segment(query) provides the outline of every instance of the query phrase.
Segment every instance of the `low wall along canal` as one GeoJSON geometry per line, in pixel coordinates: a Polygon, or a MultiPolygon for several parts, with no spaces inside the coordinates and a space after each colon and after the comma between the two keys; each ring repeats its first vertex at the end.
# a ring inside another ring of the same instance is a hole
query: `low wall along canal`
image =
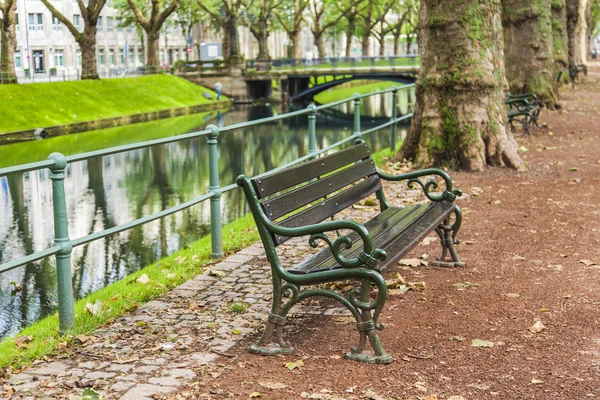
{"type": "MultiPolygon", "coordinates": [[[[192,139],[69,163],[65,180],[69,234],[71,238],[77,238],[157,212],[204,194],[208,191],[208,149],[205,136],[192,139]]],[[[210,232],[210,203],[203,202],[182,211],[144,225],[74,248],[72,255],[73,286],[75,298],[81,298],[187,245],[210,232]]],[[[70,155],[201,130],[209,123],[226,126],[279,114],[284,111],[275,108],[246,106],[233,109],[225,113],[213,112],[22,143],[0,146],[0,168],[46,159],[51,152],[58,151],[70,155]]],[[[51,247],[53,242],[52,189],[48,169],[0,176],[0,264],[51,247]]],[[[308,150],[307,115],[244,128],[219,135],[219,170],[222,187],[231,184],[240,173],[254,176],[306,155],[308,150]]],[[[49,257],[0,274],[0,338],[15,334],[23,327],[56,311],[57,305],[55,257],[49,257]]],[[[324,110],[317,115],[317,147],[321,149],[352,135],[353,105],[349,102],[333,109],[324,110]]],[[[391,92],[363,99],[361,109],[363,130],[389,121],[392,111],[391,92]]],[[[223,195],[221,205],[222,221],[225,225],[247,213],[246,203],[241,190],[234,190],[223,195]]],[[[374,152],[387,147],[390,143],[390,128],[364,137],[374,152]]],[[[409,104],[414,97],[414,89],[399,91],[399,116],[412,112],[409,104]]],[[[402,138],[408,126],[400,125],[397,135],[402,138]]]]}

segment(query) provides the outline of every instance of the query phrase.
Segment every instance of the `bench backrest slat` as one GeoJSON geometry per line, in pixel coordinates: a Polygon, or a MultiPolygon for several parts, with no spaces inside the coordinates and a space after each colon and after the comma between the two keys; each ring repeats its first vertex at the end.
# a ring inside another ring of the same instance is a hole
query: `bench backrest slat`
{"type": "MultiPolygon", "coordinates": [[[[282,226],[291,228],[304,226],[318,223],[332,216],[382,188],[380,180],[378,175],[373,175],[344,191],[326,199],[320,203],[302,211],[278,223],[282,226]]],[[[288,240],[290,238],[277,235],[273,235],[274,242],[276,246],[288,240]]]]}
{"type": "Polygon", "coordinates": [[[262,203],[263,210],[270,220],[274,220],[304,206],[360,180],[376,173],[376,169],[374,163],[371,159],[367,159],[340,171],[321,179],[316,180],[282,195],[266,201],[262,203]]]}
{"type": "Polygon", "coordinates": [[[342,167],[370,157],[370,152],[366,142],[338,152],[326,157],[314,160],[286,170],[251,180],[259,199],[289,188],[336,170],[342,167]]]}

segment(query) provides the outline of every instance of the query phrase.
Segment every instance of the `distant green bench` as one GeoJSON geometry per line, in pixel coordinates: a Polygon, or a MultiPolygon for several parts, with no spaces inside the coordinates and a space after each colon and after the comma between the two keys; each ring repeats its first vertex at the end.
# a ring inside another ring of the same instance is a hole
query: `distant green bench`
{"type": "Polygon", "coordinates": [[[346,354],[346,358],[369,363],[390,363],[393,357],[385,353],[376,332],[384,327],[377,320],[387,297],[387,286],[381,274],[433,231],[441,238],[442,254],[433,265],[450,267],[464,265],[455,249],[456,238],[462,219],[460,208],[453,203],[461,191],[453,188],[451,178],[442,170],[430,169],[397,175],[386,174],[376,168],[367,145],[360,139],[355,145],[345,150],[267,175],[251,179],[241,176],[236,181],[243,188],[272,268],[273,288],[272,308],[262,337],[251,348],[251,352],[263,355],[289,354],[293,351],[291,345],[283,340],[282,331],[288,312],[297,302],[312,296],[323,296],[338,300],[355,316],[360,337],[359,345],[346,354]],[[281,264],[275,248],[291,237],[309,236],[309,244],[316,248],[319,240],[326,242],[328,247],[292,268],[281,264]],[[409,189],[418,184],[430,201],[424,204],[414,204],[404,208],[392,207],[387,201],[382,188],[382,181],[407,181],[409,189]],[[381,213],[363,225],[352,220],[335,220],[322,222],[374,193],[378,197],[381,213]],[[361,287],[351,291],[347,297],[333,290],[321,288],[301,289],[305,286],[351,279],[360,281],[361,287]],[[423,182],[419,177],[435,176],[444,182],[444,190],[437,193],[438,183],[434,179],[423,182]],[[365,352],[367,337],[374,352],[365,352]],[[372,285],[377,289],[373,299],[369,291],[372,285]],[[334,241],[325,232],[338,233],[334,241]]]}
{"type": "Polygon", "coordinates": [[[575,64],[569,67],[569,77],[571,81],[572,84],[574,85],[580,72],[583,72],[586,77],[588,74],[588,69],[587,65],[583,64],[575,64]]]}
{"type": "Polygon", "coordinates": [[[511,95],[509,92],[506,97],[506,103],[509,107],[508,114],[508,120],[512,130],[514,127],[513,122],[519,122],[523,127],[528,136],[531,136],[530,129],[532,125],[539,127],[538,120],[541,109],[541,102],[538,100],[536,95],[529,93],[517,95],[511,95]]]}

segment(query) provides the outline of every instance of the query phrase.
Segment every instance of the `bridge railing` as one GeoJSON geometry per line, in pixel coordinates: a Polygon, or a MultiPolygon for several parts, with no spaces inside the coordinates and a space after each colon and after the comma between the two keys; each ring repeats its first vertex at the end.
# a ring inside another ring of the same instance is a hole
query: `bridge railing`
{"type": "Polygon", "coordinates": [[[420,66],[420,55],[415,54],[413,55],[379,56],[361,57],[332,57],[311,59],[307,58],[296,59],[292,58],[286,58],[267,60],[250,60],[246,61],[246,69],[259,71],[276,70],[316,69],[357,68],[392,67],[420,66]]]}
{"type": "Polygon", "coordinates": [[[71,255],[73,248],[150,222],[181,211],[210,199],[211,253],[213,258],[220,258],[224,255],[222,242],[221,221],[221,194],[238,189],[235,183],[222,187],[219,177],[218,160],[218,135],[247,127],[300,116],[308,114],[308,148],[307,155],[258,176],[277,171],[316,157],[341,146],[358,138],[386,128],[390,128],[391,140],[390,148],[395,151],[397,138],[397,124],[401,121],[409,119],[413,114],[398,116],[398,91],[410,88],[415,85],[405,85],[362,95],[356,94],[350,98],[319,106],[312,104],[304,109],[267,118],[232,125],[220,128],[214,125],[209,125],[203,130],[181,135],[136,143],[68,156],[57,152],[50,154],[46,160],[4,168],[0,169],[0,178],[11,174],[29,172],[49,168],[52,187],[54,238],[52,247],[10,261],[0,265],[0,274],[40,260],[50,256],[56,257],[59,322],[59,333],[64,334],[74,326],[75,317],[71,262],[71,255]],[[107,229],[74,239],[69,236],[66,199],[68,195],[64,182],[68,164],[95,157],[99,157],[181,141],[199,137],[206,137],[209,152],[209,192],[175,206],[107,229]],[[353,133],[346,138],[322,149],[317,149],[316,130],[316,117],[319,111],[338,106],[352,101],[354,105],[354,122],[353,133]],[[361,131],[361,99],[368,97],[392,92],[393,100],[391,117],[389,121],[370,129],[361,131]]]}

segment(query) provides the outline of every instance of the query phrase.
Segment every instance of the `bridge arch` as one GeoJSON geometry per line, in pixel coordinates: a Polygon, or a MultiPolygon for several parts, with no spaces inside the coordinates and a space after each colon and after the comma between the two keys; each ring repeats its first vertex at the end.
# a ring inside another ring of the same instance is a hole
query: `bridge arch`
{"type": "Polygon", "coordinates": [[[384,74],[386,75],[377,74],[375,75],[366,73],[364,74],[355,74],[350,77],[339,78],[332,81],[325,82],[302,91],[291,97],[292,102],[304,102],[308,101],[318,94],[324,91],[344,83],[356,80],[367,80],[388,81],[397,82],[402,85],[413,84],[416,80],[416,75],[410,74],[384,74]]]}

